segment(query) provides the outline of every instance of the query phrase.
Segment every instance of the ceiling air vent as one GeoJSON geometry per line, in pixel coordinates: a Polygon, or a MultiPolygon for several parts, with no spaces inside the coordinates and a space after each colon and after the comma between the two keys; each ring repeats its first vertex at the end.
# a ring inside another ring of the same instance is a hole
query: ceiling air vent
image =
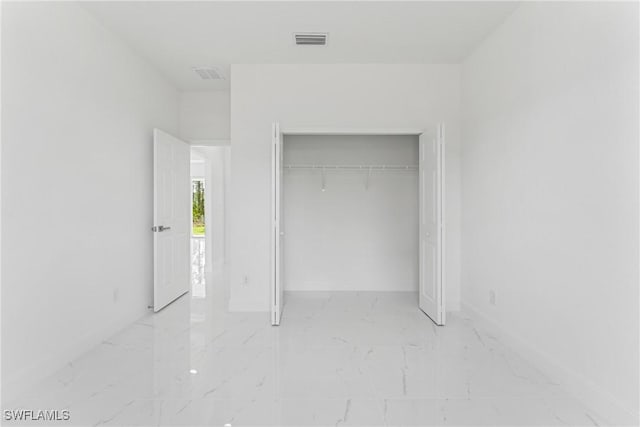
{"type": "Polygon", "coordinates": [[[224,76],[221,71],[218,67],[194,67],[193,70],[195,72],[199,75],[201,79],[206,80],[224,80],[224,76]]]}
{"type": "Polygon", "coordinates": [[[294,33],[295,43],[297,45],[318,45],[322,46],[327,45],[328,33],[294,33]]]}

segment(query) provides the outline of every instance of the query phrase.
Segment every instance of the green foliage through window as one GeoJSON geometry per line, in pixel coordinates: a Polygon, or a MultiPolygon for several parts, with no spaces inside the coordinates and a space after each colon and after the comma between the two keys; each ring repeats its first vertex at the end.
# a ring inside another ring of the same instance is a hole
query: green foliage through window
{"type": "Polygon", "coordinates": [[[204,235],[205,230],[204,223],[204,215],[205,211],[204,202],[204,182],[200,180],[194,180],[192,183],[192,208],[193,228],[192,233],[195,235],[204,235]]]}

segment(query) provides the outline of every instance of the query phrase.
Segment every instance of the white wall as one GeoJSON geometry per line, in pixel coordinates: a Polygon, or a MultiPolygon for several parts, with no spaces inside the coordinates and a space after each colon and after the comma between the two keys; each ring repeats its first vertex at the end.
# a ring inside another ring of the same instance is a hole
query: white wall
{"type": "MultiPolygon", "coordinates": [[[[285,290],[342,291],[418,291],[418,170],[404,172],[371,172],[367,189],[367,171],[333,171],[329,169],[325,173],[325,191],[322,191],[322,172],[315,170],[292,170],[284,172],[284,222],[285,290]]],[[[284,136],[284,164],[303,165],[418,165],[418,136],[284,136]]]]}
{"type": "Polygon", "coordinates": [[[181,138],[187,141],[210,140],[229,140],[229,134],[230,118],[229,91],[196,91],[194,92],[181,92],[179,100],[179,133],[181,138]]]}
{"type": "Polygon", "coordinates": [[[177,92],[150,67],[107,31],[79,6],[71,3],[3,3],[2,24],[2,238],[2,392],[5,400],[40,377],[56,369],[147,312],[152,296],[152,128],[157,127],[173,133],[178,131],[177,92]]]}
{"type": "Polygon", "coordinates": [[[219,271],[227,261],[228,245],[228,219],[229,181],[229,169],[231,148],[227,146],[210,147],[211,166],[210,173],[211,178],[213,195],[212,202],[212,224],[214,241],[212,247],[212,251],[214,259],[213,270],[215,272],[219,271]]]}
{"type": "Polygon", "coordinates": [[[233,65],[231,73],[231,138],[232,148],[231,165],[230,262],[231,310],[268,310],[269,306],[270,209],[271,123],[278,120],[285,127],[372,128],[423,128],[441,121],[447,123],[447,236],[448,276],[447,301],[449,309],[456,309],[459,303],[459,143],[460,67],[456,65],[347,65],[341,64],[319,65],[233,65]]]}
{"type": "Polygon", "coordinates": [[[191,154],[190,173],[191,179],[205,179],[205,159],[201,156],[192,150],[191,154]]]}
{"type": "Polygon", "coordinates": [[[463,63],[462,222],[463,261],[462,265],[463,301],[559,367],[603,400],[616,401],[637,415],[638,407],[638,76],[638,3],[539,3],[533,2],[524,4],[463,63]],[[490,289],[496,292],[496,306],[489,304],[490,289]]]}

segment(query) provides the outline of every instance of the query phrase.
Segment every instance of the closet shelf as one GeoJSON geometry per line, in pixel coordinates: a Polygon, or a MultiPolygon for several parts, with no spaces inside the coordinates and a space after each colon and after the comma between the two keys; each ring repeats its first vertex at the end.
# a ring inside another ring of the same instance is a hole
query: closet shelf
{"type": "Polygon", "coordinates": [[[379,171],[405,171],[403,170],[411,171],[419,169],[417,165],[300,165],[291,164],[283,166],[286,169],[301,169],[324,170],[357,170],[368,171],[372,170],[379,171]]]}

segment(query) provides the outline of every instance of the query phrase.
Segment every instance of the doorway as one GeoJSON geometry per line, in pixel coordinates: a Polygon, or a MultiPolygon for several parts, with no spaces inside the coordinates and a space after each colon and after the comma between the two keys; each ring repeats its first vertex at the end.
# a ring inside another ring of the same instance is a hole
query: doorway
{"type": "Polygon", "coordinates": [[[284,291],[363,291],[418,292],[418,228],[418,137],[414,135],[284,135],[284,201],[283,212],[285,236],[284,249],[284,291]]]}
{"type": "Polygon", "coordinates": [[[230,146],[226,143],[216,142],[221,145],[191,145],[191,235],[192,289],[194,297],[209,298],[212,293],[216,293],[215,299],[220,301],[228,299],[228,290],[219,284],[226,273],[225,266],[227,261],[228,233],[226,233],[228,216],[227,212],[228,188],[230,168],[230,146]]]}
{"type": "Polygon", "coordinates": [[[191,222],[191,250],[190,254],[191,270],[191,294],[192,298],[206,298],[206,276],[205,272],[206,264],[206,243],[205,239],[206,231],[205,217],[207,209],[205,204],[206,192],[206,157],[198,150],[192,147],[190,157],[191,196],[190,200],[191,222]]]}
{"type": "MultiPolygon", "coordinates": [[[[158,129],[153,130],[153,181],[154,185],[153,212],[154,276],[152,309],[157,312],[190,291],[193,298],[203,299],[212,295],[212,274],[222,273],[228,246],[226,229],[227,192],[229,179],[230,149],[228,141],[212,141],[205,145],[193,145],[158,129]]],[[[228,300],[228,289],[222,285],[217,287],[222,298],[215,297],[221,302],[228,300]]]]}
{"type": "Polygon", "coordinates": [[[284,290],[337,291],[341,290],[418,291],[417,305],[438,325],[444,325],[444,129],[442,125],[426,131],[352,131],[348,132],[294,131],[282,132],[277,123],[273,125],[272,256],[272,325],[279,325],[285,304],[284,290]]]}

